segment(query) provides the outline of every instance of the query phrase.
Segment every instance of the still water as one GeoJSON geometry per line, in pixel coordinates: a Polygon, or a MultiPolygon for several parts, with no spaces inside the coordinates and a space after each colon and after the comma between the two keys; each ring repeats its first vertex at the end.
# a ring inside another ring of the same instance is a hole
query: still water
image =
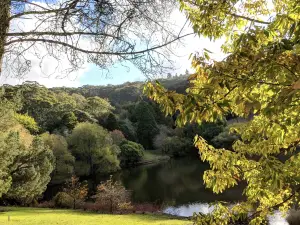
{"type": "Polygon", "coordinates": [[[235,188],[228,191],[221,195],[216,195],[212,193],[212,191],[205,188],[202,177],[205,170],[209,167],[196,158],[186,158],[174,159],[158,164],[141,166],[123,171],[118,175],[118,179],[121,180],[126,188],[132,191],[132,200],[135,202],[151,202],[164,203],[173,206],[178,206],[187,204],[203,202],[204,203],[209,203],[218,200],[232,202],[237,201],[242,199],[242,196],[240,188],[235,188]]]}
{"type": "MultiPolygon", "coordinates": [[[[166,205],[164,212],[169,214],[187,217],[192,216],[194,212],[209,213],[214,209],[208,204],[217,201],[224,201],[233,203],[243,200],[242,192],[242,188],[240,187],[233,188],[220,195],[213,194],[212,191],[205,188],[202,177],[205,170],[209,168],[207,164],[202,163],[198,158],[181,158],[179,159],[174,159],[158,164],[141,166],[127,170],[125,170],[116,175],[116,178],[120,180],[126,188],[132,191],[132,201],[140,203],[150,202],[155,203],[162,203],[166,205]]],[[[278,212],[268,218],[271,225],[288,225],[278,212]]]]}

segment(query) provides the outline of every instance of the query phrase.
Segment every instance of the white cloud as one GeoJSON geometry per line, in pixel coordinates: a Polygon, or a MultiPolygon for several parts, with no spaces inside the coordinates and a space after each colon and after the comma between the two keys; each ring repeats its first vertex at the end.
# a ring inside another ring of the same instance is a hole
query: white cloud
{"type": "MultiPolygon", "coordinates": [[[[182,41],[183,45],[177,45],[175,53],[178,57],[174,56],[172,58],[175,62],[176,67],[174,73],[184,73],[187,68],[190,72],[192,69],[191,65],[191,61],[189,58],[190,54],[198,52],[202,52],[204,48],[205,48],[212,52],[211,56],[213,59],[220,60],[225,56],[221,51],[221,46],[225,40],[210,41],[208,38],[200,37],[197,35],[190,35],[192,36],[185,37],[182,41]]],[[[183,13],[176,9],[170,17],[170,19],[176,23],[177,27],[177,31],[180,32],[180,31],[186,22],[186,17],[183,13]]],[[[188,34],[194,32],[188,21],[185,27],[181,32],[181,34],[188,34]]]]}

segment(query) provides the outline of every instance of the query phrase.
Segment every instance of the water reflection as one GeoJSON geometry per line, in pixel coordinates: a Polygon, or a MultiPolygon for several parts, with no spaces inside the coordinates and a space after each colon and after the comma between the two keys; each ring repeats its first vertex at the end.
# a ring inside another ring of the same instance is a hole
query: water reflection
{"type": "MultiPolygon", "coordinates": [[[[134,202],[157,202],[165,204],[169,206],[165,208],[164,213],[181,216],[188,217],[192,216],[194,212],[199,212],[207,214],[213,210],[209,203],[217,201],[225,201],[234,203],[243,199],[241,186],[230,189],[220,195],[213,194],[212,191],[205,188],[202,177],[205,170],[209,168],[207,164],[202,163],[198,158],[182,158],[180,159],[173,159],[167,162],[161,164],[142,166],[123,171],[116,176],[117,179],[121,180],[127,189],[132,190],[132,197],[134,202]]],[[[288,225],[288,224],[278,211],[275,214],[269,217],[269,221],[270,225],[288,225]]]]}
{"type": "Polygon", "coordinates": [[[123,171],[118,175],[118,179],[120,179],[127,189],[132,190],[132,198],[134,202],[153,202],[166,203],[164,204],[175,206],[198,202],[203,202],[207,203],[219,200],[232,202],[233,201],[237,201],[242,199],[242,192],[240,188],[234,188],[227,191],[221,195],[216,195],[212,193],[212,191],[205,188],[202,177],[205,170],[208,169],[208,165],[204,164],[198,158],[182,158],[180,159],[173,159],[167,162],[155,165],[140,166],[129,170],[123,171]]]}

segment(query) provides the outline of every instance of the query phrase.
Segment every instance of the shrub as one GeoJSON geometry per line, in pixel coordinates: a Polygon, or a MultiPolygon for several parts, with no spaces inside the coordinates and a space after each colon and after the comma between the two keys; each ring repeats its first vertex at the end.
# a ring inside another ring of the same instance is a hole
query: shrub
{"type": "Polygon", "coordinates": [[[53,200],[51,201],[46,201],[42,202],[37,205],[38,208],[55,208],[55,205],[53,200]]]}
{"type": "Polygon", "coordinates": [[[159,127],[159,134],[158,134],[155,136],[153,144],[154,144],[155,149],[161,149],[161,148],[165,142],[165,140],[169,137],[171,137],[175,135],[175,134],[174,130],[167,127],[163,125],[162,125],[160,126],[159,127]]]}
{"type": "Polygon", "coordinates": [[[137,140],[135,127],[133,125],[131,121],[127,119],[123,120],[121,120],[120,123],[120,129],[124,135],[126,139],[130,140],[131,141],[135,141],[137,140]]]}
{"type": "Polygon", "coordinates": [[[116,210],[119,210],[126,206],[128,209],[130,206],[130,192],[125,189],[125,188],[120,182],[112,180],[112,176],[110,176],[110,179],[104,182],[97,186],[97,192],[95,196],[92,197],[96,199],[96,203],[100,203],[104,204],[108,207],[110,212],[112,213],[116,210]]]}
{"type": "Polygon", "coordinates": [[[149,203],[145,203],[141,204],[134,204],[133,209],[134,211],[139,212],[157,212],[162,210],[162,206],[157,204],[149,203]]]}
{"type": "Polygon", "coordinates": [[[143,147],[143,146],[137,143],[129,141],[125,141],[121,144],[120,148],[121,150],[120,156],[121,166],[124,167],[135,165],[140,161],[143,155],[144,148],[143,147]]]}
{"type": "Polygon", "coordinates": [[[58,192],[53,199],[54,206],[57,208],[72,208],[73,206],[73,201],[72,197],[65,192],[58,192]]]}
{"type": "Polygon", "coordinates": [[[123,131],[118,130],[114,130],[110,132],[110,134],[114,144],[119,145],[124,141],[126,140],[126,139],[123,133],[121,132],[123,131]]]}
{"type": "Polygon", "coordinates": [[[64,188],[65,195],[67,192],[67,195],[71,198],[72,202],[73,209],[76,209],[76,204],[84,201],[88,193],[88,186],[86,182],[83,183],[79,182],[79,178],[75,177],[77,176],[72,176],[70,180],[67,182],[66,187],[67,188],[64,188]]]}
{"type": "Polygon", "coordinates": [[[167,137],[164,141],[161,146],[161,151],[173,157],[180,157],[185,156],[190,153],[191,150],[193,146],[191,140],[186,138],[182,138],[175,136],[173,137],[167,137]]]}
{"type": "Polygon", "coordinates": [[[84,210],[85,211],[90,211],[94,212],[107,211],[108,209],[106,205],[105,206],[104,202],[85,202],[81,204],[80,208],[84,210]]]}

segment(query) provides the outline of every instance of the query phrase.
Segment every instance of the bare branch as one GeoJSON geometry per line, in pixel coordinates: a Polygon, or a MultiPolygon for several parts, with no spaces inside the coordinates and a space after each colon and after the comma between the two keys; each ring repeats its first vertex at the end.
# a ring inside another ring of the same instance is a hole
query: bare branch
{"type": "Polygon", "coordinates": [[[78,51],[89,54],[106,55],[129,55],[140,54],[155,50],[171,44],[172,43],[179,40],[179,39],[195,34],[193,33],[188,33],[190,34],[186,34],[180,37],[178,37],[161,45],[156,46],[142,50],[138,51],[126,52],[108,52],[102,51],[104,52],[98,51],[94,51],[88,50],[81,48],[75,46],[67,43],[55,40],[47,39],[37,39],[33,38],[25,39],[18,39],[10,41],[5,43],[5,46],[12,45],[10,44],[21,42],[37,42],[50,43],[64,46],[72,49],[78,51]]]}

